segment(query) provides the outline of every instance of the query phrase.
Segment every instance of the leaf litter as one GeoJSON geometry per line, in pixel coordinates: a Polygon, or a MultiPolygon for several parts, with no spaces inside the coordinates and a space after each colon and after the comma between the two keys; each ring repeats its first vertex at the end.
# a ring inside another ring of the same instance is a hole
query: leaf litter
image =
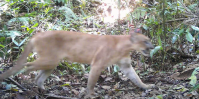
{"type": "MultiPolygon", "coordinates": [[[[156,88],[145,90],[142,89],[133,84],[127,77],[120,72],[119,71],[117,76],[116,76],[112,74],[102,73],[102,74],[99,78],[98,82],[95,87],[95,91],[97,95],[96,99],[103,99],[101,98],[108,99],[147,99],[175,99],[199,98],[198,95],[198,90],[192,91],[189,90],[193,87],[189,84],[189,82],[188,78],[181,80],[173,78],[172,77],[173,72],[160,72],[154,71],[154,70],[146,73],[142,68],[137,69],[136,67],[136,71],[140,70],[139,74],[141,78],[144,83],[152,84],[154,83],[156,84],[156,88]]],[[[56,71],[54,71],[53,76],[50,76],[45,83],[45,90],[40,89],[33,83],[34,81],[35,74],[36,73],[32,72],[27,76],[31,76],[30,77],[29,79],[20,76],[24,75],[22,74],[18,75],[18,79],[17,77],[13,78],[24,87],[28,90],[22,90],[17,86],[8,81],[2,83],[0,87],[0,93],[1,99],[7,99],[11,98],[16,99],[44,99],[42,98],[51,99],[79,99],[83,98],[86,94],[86,88],[87,84],[88,74],[81,75],[75,74],[67,74],[60,76],[59,74],[58,76],[56,71]],[[59,79],[56,78],[61,78],[59,79]]]]}

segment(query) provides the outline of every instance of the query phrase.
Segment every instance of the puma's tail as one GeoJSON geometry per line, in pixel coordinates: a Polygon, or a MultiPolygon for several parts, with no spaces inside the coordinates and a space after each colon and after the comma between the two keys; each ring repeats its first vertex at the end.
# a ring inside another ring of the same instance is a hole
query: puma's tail
{"type": "Polygon", "coordinates": [[[33,47],[31,41],[29,41],[26,46],[19,59],[17,60],[16,65],[13,66],[13,67],[2,74],[0,74],[0,81],[9,77],[12,75],[16,74],[18,72],[22,69],[24,68],[24,64],[27,62],[27,58],[29,54],[32,50],[33,47]]]}

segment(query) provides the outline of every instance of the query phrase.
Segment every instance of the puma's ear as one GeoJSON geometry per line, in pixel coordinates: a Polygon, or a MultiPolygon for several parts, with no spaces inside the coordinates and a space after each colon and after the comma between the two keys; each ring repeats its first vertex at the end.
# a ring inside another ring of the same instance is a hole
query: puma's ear
{"type": "Polygon", "coordinates": [[[136,37],[137,33],[142,33],[141,29],[139,28],[135,28],[137,29],[130,29],[129,33],[131,36],[131,41],[134,41],[132,42],[136,41],[136,37]]]}
{"type": "Polygon", "coordinates": [[[134,29],[130,29],[129,33],[142,33],[142,30],[140,28],[136,28],[134,29]]]}
{"type": "Polygon", "coordinates": [[[135,31],[137,33],[142,33],[142,30],[140,28],[136,28],[135,31]]]}
{"type": "Polygon", "coordinates": [[[132,36],[134,36],[138,33],[142,33],[141,29],[139,28],[135,28],[137,29],[130,29],[129,34],[132,36]]]}

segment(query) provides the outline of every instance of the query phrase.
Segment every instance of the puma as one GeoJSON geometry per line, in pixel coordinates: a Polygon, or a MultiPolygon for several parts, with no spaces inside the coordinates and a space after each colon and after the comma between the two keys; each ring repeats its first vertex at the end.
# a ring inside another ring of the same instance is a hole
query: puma
{"type": "Polygon", "coordinates": [[[41,72],[36,76],[35,81],[38,87],[44,89],[44,82],[50,75],[62,59],[65,59],[72,62],[76,62],[83,63],[91,65],[88,81],[87,88],[87,95],[94,95],[94,87],[102,71],[112,64],[118,64],[122,72],[136,85],[141,88],[146,89],[151,88],[155,86],[154,84],[144,84],[136,73],[131,64],[130,51],[135,50],[141,52],[144,56],[149,56],[150,50],[154,48],[149,38],[135,31],[130,31],[129,35],[94,35],[82,33],[65,31],[49,31],[45,32],[38,33],[32,37],[32,38],[27,44],[24,51],[20,57],[17,61],[15,66],[9,70],[0,75],[0,81],[10,76],[15,74],[26,66],[27,72],[38,70],[41,72]],[[27,58],[32,51],[36,51],[39,57],[33,62],[26,63],[27,58]]]}

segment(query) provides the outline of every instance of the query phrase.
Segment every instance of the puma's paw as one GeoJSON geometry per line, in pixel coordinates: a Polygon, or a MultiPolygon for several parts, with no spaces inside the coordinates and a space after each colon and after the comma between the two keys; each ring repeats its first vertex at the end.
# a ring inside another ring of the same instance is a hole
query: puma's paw
{"type": "Polygon", "coordinates": [[[147,88],[148,89],[155,88],[155,84],[149,84],[147,88]]]}
{"type": "Polygon", "coordinates": [[[99,98],[98,94],[95,93],[95,94],[86,95],[84,98],[85,99],[95,99],[99,98]]]}

